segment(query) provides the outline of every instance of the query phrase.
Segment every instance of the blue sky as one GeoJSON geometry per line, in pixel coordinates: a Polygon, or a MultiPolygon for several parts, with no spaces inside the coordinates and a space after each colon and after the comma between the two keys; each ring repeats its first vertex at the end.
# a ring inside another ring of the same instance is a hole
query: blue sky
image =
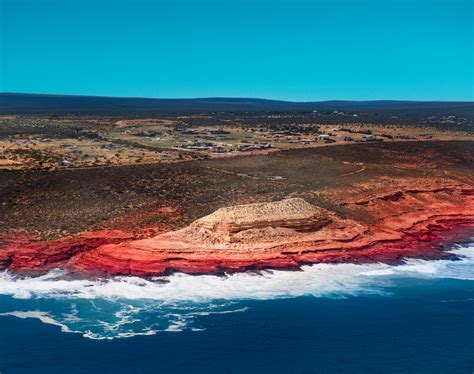
{"type": "Polygon", "coordinates": [[[158,97],[212,97],[216,96],[253,97],[300,100],[355,99],[474,100],[473,83],[474,50],[473,0],[154,0],[0,0],[1,43],[0,48],[0,91],[92,95],[158,97]]]}

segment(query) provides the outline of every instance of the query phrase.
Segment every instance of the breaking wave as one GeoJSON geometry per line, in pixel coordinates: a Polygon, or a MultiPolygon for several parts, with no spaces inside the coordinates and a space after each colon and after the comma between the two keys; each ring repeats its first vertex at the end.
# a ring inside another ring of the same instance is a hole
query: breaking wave
{"type": "Polygon", "coordinates": [[[268,271],[257,273],[240,273],[223,276],[204,275],[194,276],[180,273],[164,277],[145,279],[134,277],[117,277],[106,279],[72,279],[64,272],[56,270],[39,277],[22,277],[13,275],[6,271],[0,273],[0,316],[37,319],[44,323],[59,326],[63,332],[75,332],[92,339],[109,339],[142,335],[152,335],[159,332],[200,331],[204,330],[201,317],[214,314],[241,313],[246,312],[245,301],[309,296],[338,298],[361,295],[389,295],[395,285],[402,280],[413,278],[435,279],[446,278],[474,281],[474,244],[458,247],[452,251],[460,260],[408,260],[403,264],[395,266],[384,264],[319,264],[303,267],[301,271],[268,271]]]}

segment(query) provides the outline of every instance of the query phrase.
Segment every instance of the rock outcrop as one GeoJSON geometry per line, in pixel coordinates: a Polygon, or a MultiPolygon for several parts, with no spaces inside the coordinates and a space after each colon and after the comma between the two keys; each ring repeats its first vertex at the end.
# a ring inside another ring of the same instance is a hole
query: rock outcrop
{"type": "Polygon", "coordinates": [[[312,205],[300,198],[293,198],[275,202],[248,204],[221,208],[209,215],[195,221],[189,227],[182,231],[186,241],[197,241],[215,243],[256,242],[254,241],[274,240],[279,236],[287,236],[293,233],[317,231],[331,222],[331,215],[328,211],[312,205]]]}

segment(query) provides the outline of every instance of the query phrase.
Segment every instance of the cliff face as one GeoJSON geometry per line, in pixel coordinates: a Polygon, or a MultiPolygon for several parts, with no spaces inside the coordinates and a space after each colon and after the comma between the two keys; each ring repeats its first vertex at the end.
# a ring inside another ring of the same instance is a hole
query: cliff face
{"type": "Polygon", "coordinates": [[[303,264],[319,262],[365,262],[378,261],[395,262],[407,257],[439,258],[447,255],[441,249],[443,235],[457,227],[474,228],[474,189],[469,186],[450,182],[415,179],[402,181],[384,180],[363,184],[349,191],[333,189],[317,193],[350,211],[371,217],[371,224],[366,220],[344,219],[332,212],[310,204],[300,198],[286,199],[278,202],[253,204],[222,208],[182,229],[139,240],[133,240],[131,234],[118,231],[88,233],[52,242],[33,242],[27,238],[7,238],[0,250],[0,267],[18,271],[42,272],[55,267],[86,273],[103,274],[129,274],[145,276],[160,275],[170,271],[181,271],[191,273],[205,273],[270,268],[296,268],[303,264]]]}

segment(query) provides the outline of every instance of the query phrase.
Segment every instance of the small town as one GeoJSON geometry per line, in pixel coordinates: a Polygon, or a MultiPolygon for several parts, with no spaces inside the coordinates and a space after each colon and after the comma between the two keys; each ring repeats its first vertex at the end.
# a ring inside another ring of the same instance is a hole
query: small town
{"type": "Polygon", "coordinates": [[[394,124],[375,124],[356,122],[364,114],[351,114],[335,111],[325,115],[317,113],[299,114],[280,114],[253,116],[226,116],[220,119],[210,115],[199,115],[143,119],[89,118],[60,118],[20,116],[0,116],[0,169],[9,170],[55,169],[145,163],[179,162],[207,158],[232,157],[247,154],[262,154],[288,149],[326,146],[336,144],[441,139],[462,139],[469,136],[462,131],[463,120],[452,116],[448,118],[436,118],[432,116],[426,120],[446,125],[445,121],[451,121],[453,126],[458,126],[460,130],[447,132],[433,126],[414,126],[394,124]]]}

